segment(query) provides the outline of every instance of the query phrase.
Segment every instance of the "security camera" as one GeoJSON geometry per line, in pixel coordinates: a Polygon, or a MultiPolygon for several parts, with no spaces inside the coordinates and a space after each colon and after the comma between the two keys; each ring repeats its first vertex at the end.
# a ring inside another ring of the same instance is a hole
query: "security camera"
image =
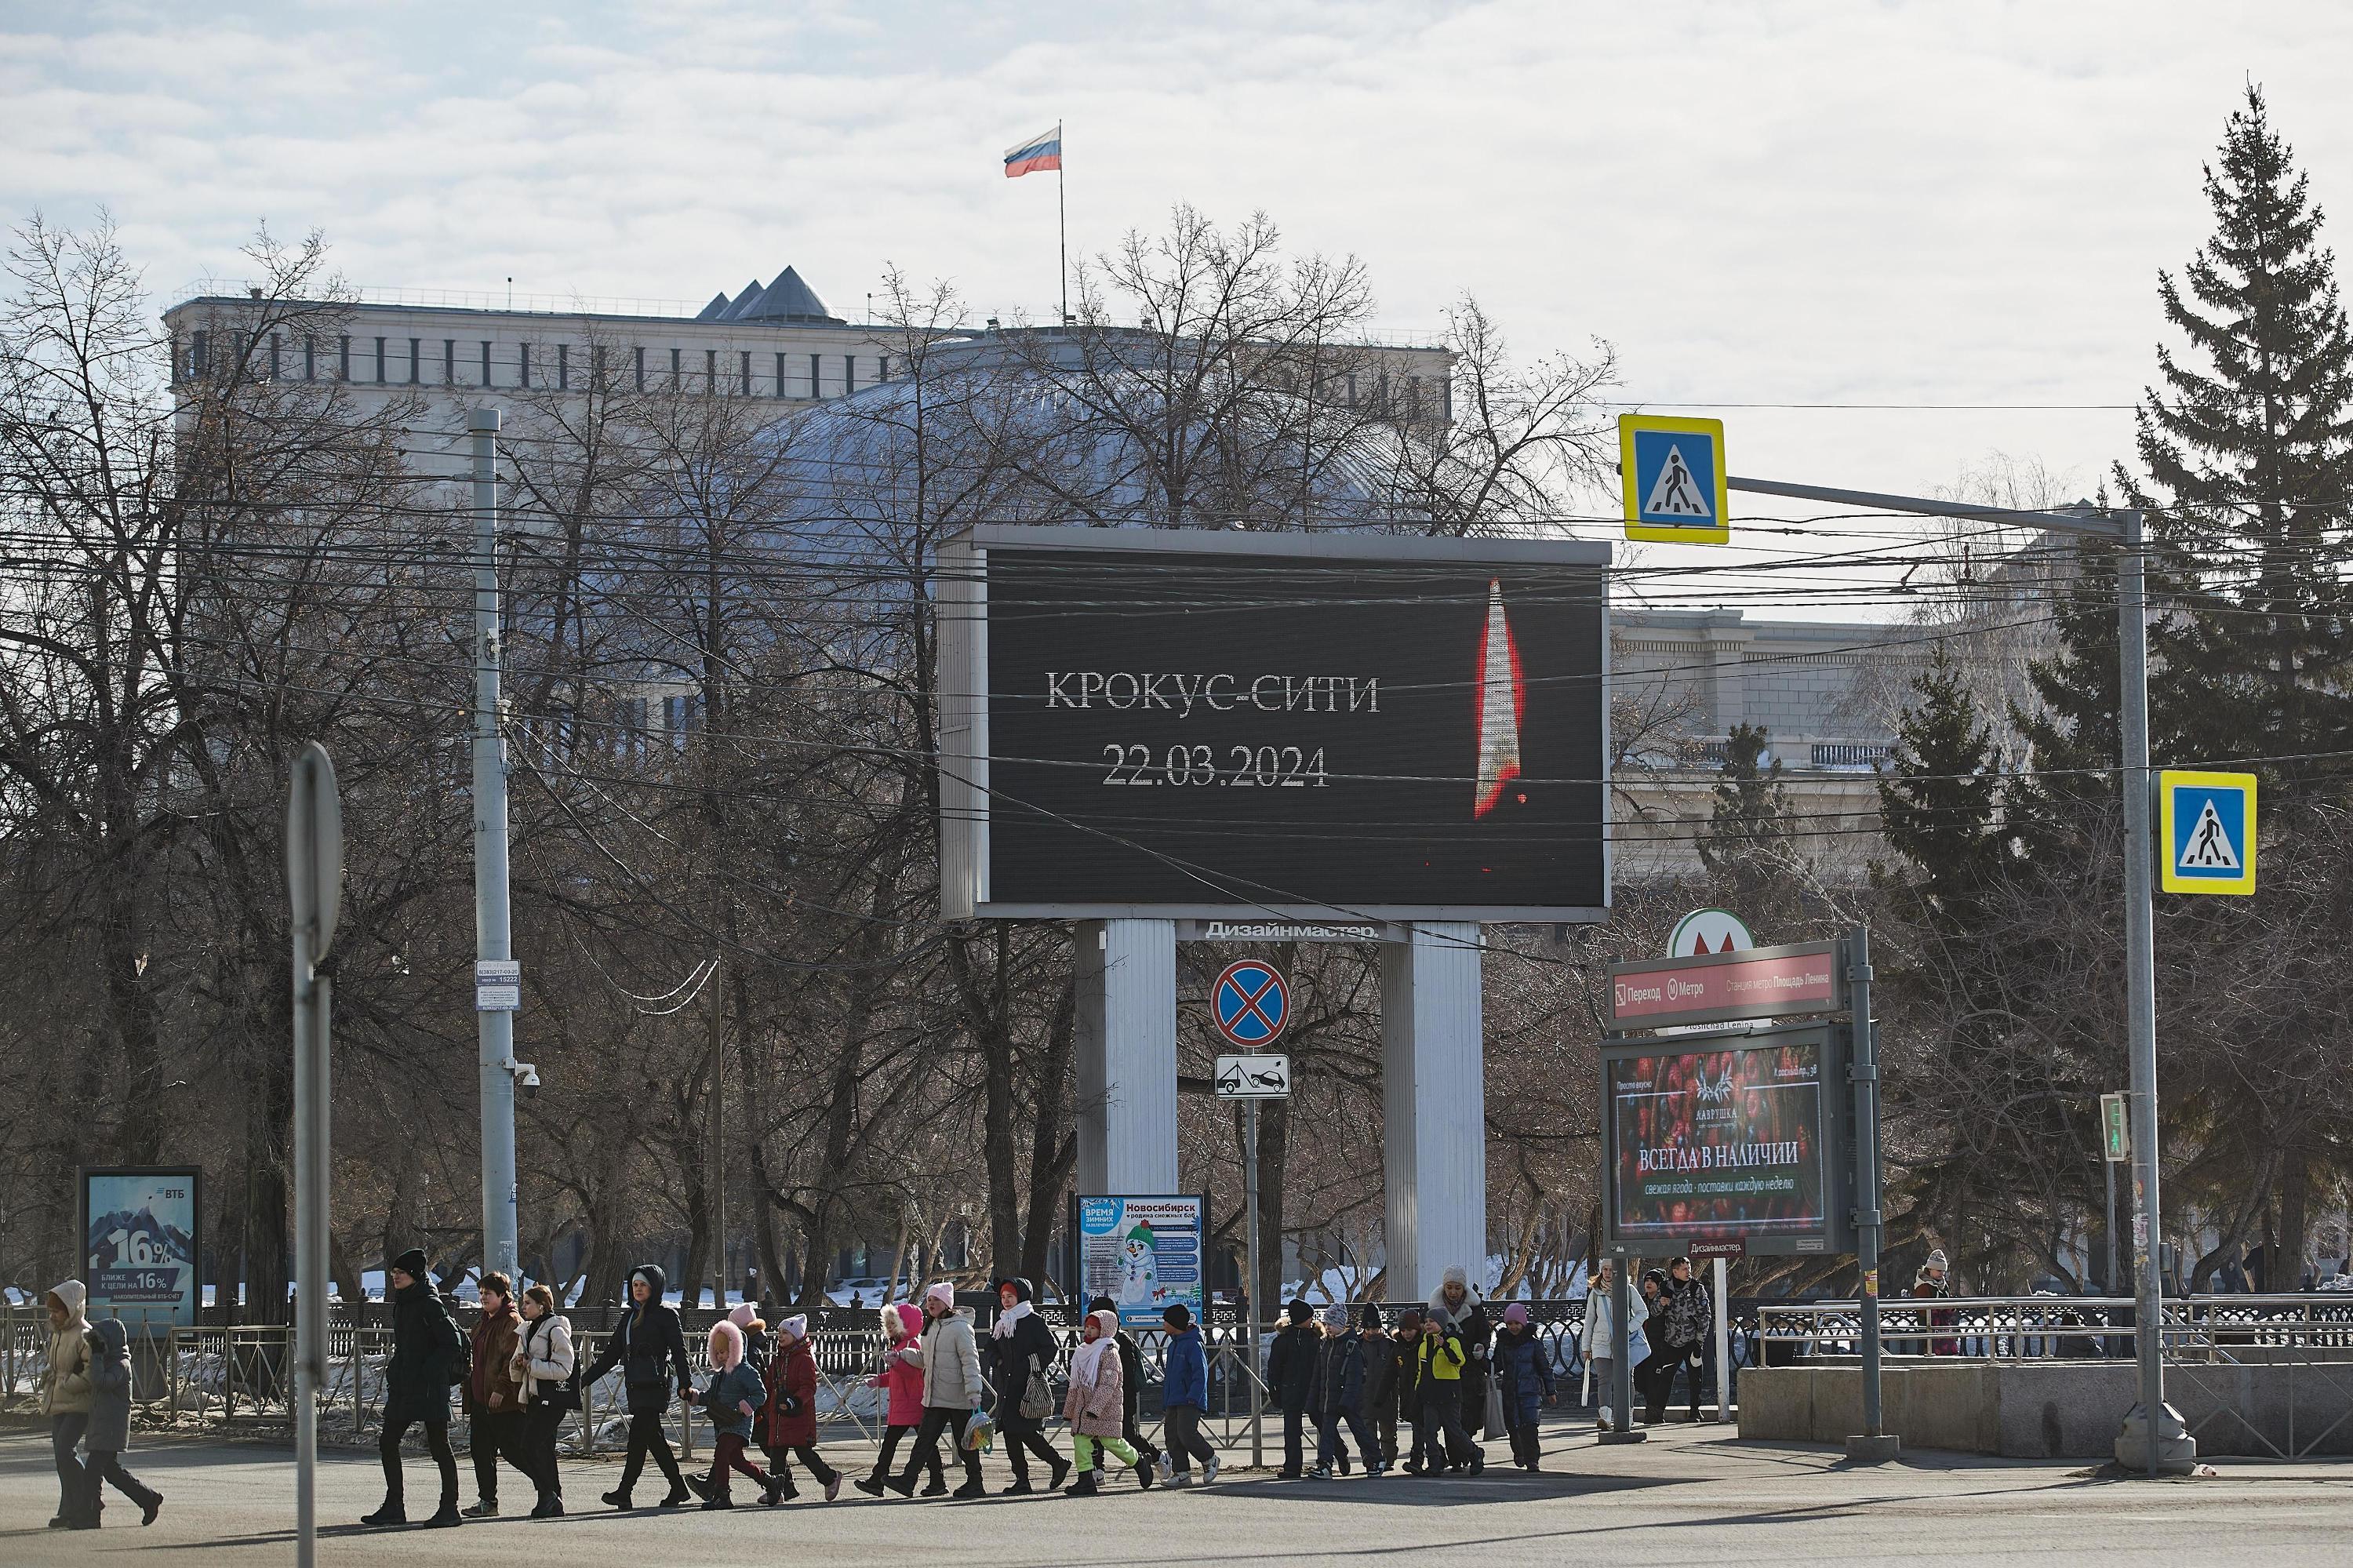
{"type": "Polygon", "coordinates": [[[533,1096],[538,1091],[541,1082],[538,1071],[534,1064],[518,1062],[514,1065],[513,1072],[517,1086],[527,1096],[533,1096]]]}

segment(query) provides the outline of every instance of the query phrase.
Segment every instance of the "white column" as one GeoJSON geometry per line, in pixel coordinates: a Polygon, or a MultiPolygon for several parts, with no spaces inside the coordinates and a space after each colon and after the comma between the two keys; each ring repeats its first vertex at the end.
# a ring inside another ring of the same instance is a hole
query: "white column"
{"type": "Polygon", "coordinates": [[[1167,919],[1120,919],[1080,923],[1076,928],[1078,1106],[1077,1190],[1082,1193],[1152,1194],[1178,1192],[1175,922],[1167,919]]]}
{"type": "Polygon", "coordinates": [[[1480,927],[1474,923],[1435,922],[1412,925],[1408,940],[1383,948],[1386,1245],[1389,1300],[1424,1299],[1440,1284],[1445,1267],[1460,1263],[1477,1281],[1484,1267],[1486,1212],[1480,927]]]}

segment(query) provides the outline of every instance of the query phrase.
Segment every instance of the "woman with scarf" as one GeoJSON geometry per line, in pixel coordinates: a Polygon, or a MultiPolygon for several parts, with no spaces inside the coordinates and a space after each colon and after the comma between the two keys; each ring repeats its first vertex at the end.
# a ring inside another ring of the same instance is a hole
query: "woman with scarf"
{"type": "Polygon", "coordinates": [[[1027,1279],[1007,1278],[997,1284],[1001,1308],[990,1336],[995,1387],[997,1394],[997,1426],[1008,1439],[1008,1451],[1015,1479],[1005,1494],[1020,1495],[1035,1492],[1029,1473],[1029,1456],[1033,1454],[1052,1467],[1049,1490],[1060,1490],[1072,1466],[1057,1453],[1043,1435],[1043,1415],[1023,1415],[1021,1407],[1033,1378],[1050,1383],[1059,1350],[1052,1334],[1032,1308],[1032,1287],[1027,1279]]]}

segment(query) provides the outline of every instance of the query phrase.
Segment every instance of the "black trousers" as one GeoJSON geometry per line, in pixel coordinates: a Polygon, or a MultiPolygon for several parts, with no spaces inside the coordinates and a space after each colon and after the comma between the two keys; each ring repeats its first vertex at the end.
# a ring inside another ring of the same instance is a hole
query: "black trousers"
{"type": "Polygon", "coordinates": [[[498,1463],[502,1458],[537,1485],[537,1477],[527,1443],[528,1413],[521,1409],[476,1412],[470,1416],[470,1456],[480,1500],[495,1504],[498,1493],[498,1463]]]}
{"type": "Polygon", "coordinates": [[[83,1518],[95,1519],[100,1507],[102,1484],[111,1483],[142,1510],[159,1499],[158,1494],[122,1467],[119,1451],[90,1450],[83,1471],[85,1490],[82,1501],[83,1518]]]}
{"type": "Polygon", "coordinates": [[[641,1473],[649,1454],[668,1480],[673,1492],[685,1490],[680,1467],[663,1432],[663,1410],[631,1411],[628,1425],[628,1443],[622,1474],[617,1491],[629,1494],[641,1473]]]}
{"type": "MultiPolygon", "coordinates": [[[[921,1428],[913,1425],[892,1425],[887,1426],[877,1461],[869,1479],[879,1484],[892,1474],[892,1460],[902,1440],[918,1432],[921,1428]]],[[[944,1485],[943,1464],[935,1445],[920,1448],[915,1457],[920,1461],[927,1461],[933,1486],[944,1485]]]]}
{"type": "Polygon", "coordinates": [[[1541,1446],[1537,1425],[1534,1419],[1507,1423],[1513,1456],[1515,1463],[1525,1466],[1533,1466],[1540,1457],[1541,1446]]]}
{"type": "Polygon", "coordinates": [[[911,1488],[926,1457],[938,1465],[937,1445],[943,1434],[950,1431],[968,1483],[977,1488],[982,1481],[978,1454],[965,1447],[962,1439],[974,1413],[968,1409],[926,1406],[921,1425],[916,1430],[913,1446],[899,1479],[911,1488]]]}
{"type": "MultiPolygon", "coordinates": [[[[1134,1407],[1131,1404],[1124,1413],[1122,1436],[1139,1455],[1146,1464],[1156,1465],[1161,1450],[1144,1435],[1134,1413],[1134,1407]]],[[[1103,1448],[1098,1445],[1096,1448],[1096,1462],[1099,1469],[1102,1465],[1103,1448]]]]}
{"type": "Polygon", "coordinates": [[[1369,1420],[1376,1428],[1384,1465],[1395,1466],[1398,1457],[1398,1413],[1394,1407],[1379,1409],[1369,1420]]]}
{"type": "Polygon", "coordinates": [[[1438,1468],[1451,1465],[1467,1465],[1479,1452],[1461,1423],[1461,1388],[1457,1381],[1433,1379],[1424,1387],[1421,1396],[1421,1421],[1416,1425],[1417,1449],[1426,1467],[1438,1468]]]}
{"type": "Polygon", "coordinates": [[[1169,1406],[1165,1412],[1164,1435],[1167,1440],[1172,1475],[1188,1476],[1190,1460],[1198,1457],[1205,1467],[1216,1463],[1215,1449],[1199,1433],[1199,1422],[1204,1413],[1201,1408],[1192,1405],[1169,1406]]]}
{"type": "Polygon", "coordinates": [[[1633,1375],[1634,1387],[1643,1403],[1646,1421],[1655,1423],[1662,1420],[1676,1372],[1690,1355],[1687,1350],[1672,1351],[1660,1347],[1636,1366],[1633,1375]]]}
{"type": "Polygon", "coordinates": [[[543,1401],[535,1401],[526,1409],[523,1447],[529,1461],[527,1471],[532,1477],[540,1499],[561,1499],[562,1492],[557,1441],[565,1412],[543,1401]]]}
{"type": "Polygon", "coordinates": [[[1049,1474],[1059,1472],[1067,1463],[1043,1435],[1042,1423],[1015,1416],[1000,1420],[999,1430],[1007,1439],[1007,1450],[1016,1484],[1026,1484],[1029,1479],[1029,1457],[1033,1454],[1049,1465],[1049,1474]]]}
{"type": "Polygon", "coordinates": [[[87,1412],[52,1415],[50,1419],[54,1465],[59,1480],[58,1517],[71,1519],[82,1505],[89,1481],[83,1465],[75,1453],[90,1424],[87,1412]]]}
{"type": "Polygon", "coordinates": [[[447,1421],[426,1420],[419,1423],[415,1417],[406,1415],[386,1422],[380,1442],[380,1456],[385,1478],[388,1501],[404,1503],[404,1478],[400,1449],[401,1440],[412,1425],[422,1425],[430,1453],[439,1471],[441,1483],[440,1506],[444,1510],[455,1508],[459,1492],[458,1473],[454,1453],[449,1443],[447,1421]]]}
{"type": "Polygon", "coordinates": [[[1283,1453],[1282,1473],[1294,1478],[1302,1471],[1303,1457],[1304,1411],[1286,1409],[1282,1411],[1283,1453]]]}

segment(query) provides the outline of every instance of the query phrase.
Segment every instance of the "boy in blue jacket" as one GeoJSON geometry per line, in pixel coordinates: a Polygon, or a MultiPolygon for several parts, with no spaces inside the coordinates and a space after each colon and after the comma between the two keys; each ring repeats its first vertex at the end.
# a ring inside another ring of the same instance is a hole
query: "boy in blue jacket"
{"type": "Polygon", "coordinates": [[[1215,1451],[1199,1432],[1199,1420],[1207,1412],[1208,1388],[1207,1365],[1200,1330],[1192,1321],[1188,1308],[1180,1302],[1166,1308],[1163,1319],[1169,1336],[1162,1353],[1165,1448],[1161,1460],[1164,1478],[1177,1485],[1190,1485],[1189,1459],[1197,1456],[1202,1462],[1204,1485],[1215,1481],[1219,1467],[1215,1451]]]}

